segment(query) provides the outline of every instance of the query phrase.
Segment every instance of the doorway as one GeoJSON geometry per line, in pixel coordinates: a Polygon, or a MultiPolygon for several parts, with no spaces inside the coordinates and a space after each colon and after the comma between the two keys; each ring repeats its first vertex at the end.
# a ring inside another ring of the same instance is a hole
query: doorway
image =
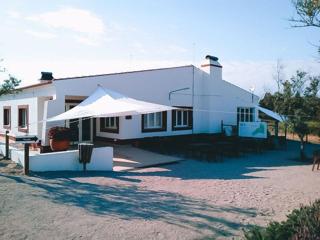
{"type": "MultiPolygon", "coordinates": [[[[76,144],[80,142],[92,142],[93,140],[93,118],[83,118],[79,119],[74,119],[66,120],[66,127],[70,128],[71,129],[73,133],[71,139],[71,144],[76,144]]],[[[65,106],[65,110],[67,111],[73,108],[79,104],[76,103],[66,103],[65,106]]]]}

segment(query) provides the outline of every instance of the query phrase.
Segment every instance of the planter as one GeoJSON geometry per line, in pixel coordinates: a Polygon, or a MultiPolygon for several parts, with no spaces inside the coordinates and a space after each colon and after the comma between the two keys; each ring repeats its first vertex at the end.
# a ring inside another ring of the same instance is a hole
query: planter
{"type": "Polygon", "coordinates": [[[70,142],[70,140],[64,140],[50,139],[49,141],[51,150],[54,151],[65,151],[69,148],[70,142]]]}

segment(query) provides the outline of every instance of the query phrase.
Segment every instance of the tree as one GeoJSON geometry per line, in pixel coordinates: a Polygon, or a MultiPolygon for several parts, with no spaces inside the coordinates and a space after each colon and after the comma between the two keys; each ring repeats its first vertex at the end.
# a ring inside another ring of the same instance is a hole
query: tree
{"type": "MultiPolygon", "coordinates": [[[[291,22],[293,22],[293,27],[313,27],[320,28],[320,0],[292,0],[293,5],[296,10],[297,16],[290,19],[291,22]]],[[[320,46],[318,49],[318,53],[320,54],[320,46]]]]}
{"type": "Polygon", "coordinates": [[[316,27],[320,28],[320,0],[293,0],[292,2],[296,10],[298,16],[295,18],[290,19],[290,21],[294,23],[293,27],[316,27]]]}
{"type": "Polygon", "coordinates": [[[315,132],[319,132],[318,125],[320,118],[320,98],[317,96],[320,88],[320,76],[310,76],[305,72],[301,71],[297,71],[295,75],[288,80],[282,82],[281,91],[275,92],[274,94],[266,93],[264,97],[260,102],[261,106],[264,106],[279,113],[285,117],[286,124],[289,125],[298,136],[300,141],[300,155],[301,159],[305,159],[304,147],[305,149],[304,137],[309,133],[311,129],[315,132]],[[314,127],[310,129],[310,123],[314,127]]]}
{"type": "MultiPolygon", "coordinates": [[[[15,88],[21,83],[21,80],[19,80],[10,74],[8,74],[8,79],[5,79],[1,85],[0,86],[0,96],[15,93],[19,91],[15,88]]],[[[0,72],[6,72],[6,70],[5,68],[0,66],[0,72]]],[[[0,59],[0,62],[4,60],[0,59]]]]}
{"type": "Polygon", "coordinates": [[[21,83],[21,80],[19,80],[11,75],[9,75],[9,78],[4,80],[1,86],[0,87],[0,96],[10,94],[12,94],[17,92],[20,91],[15,88],[21,83]]]}
{"type": "Polygon", "coordinates": [[[280,92],[282,84],[285,78],[284,71],[285,66],[283,64],[281,60],[282,59],[277,59],[277,62],[275,68],[275,74],[274,72],[273,77],[277,84],[277,91],[280,92]]]}
{"type": "Polygon", "coordinates": [[[260,106],[265,108],[274,110],[275,108],[274,104],[275,102],[275,97],[272,93],[268,92],[266,92],[264,96],[260,101],[259,104],[260,106]]]}

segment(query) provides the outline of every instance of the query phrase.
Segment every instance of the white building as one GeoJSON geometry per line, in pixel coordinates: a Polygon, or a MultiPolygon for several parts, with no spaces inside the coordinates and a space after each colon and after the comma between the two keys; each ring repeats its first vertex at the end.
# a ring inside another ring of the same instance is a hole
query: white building
{"type": "Polygon", "coordinates": [[[92,141],[96,137],[117,139],[121,140],[160,136],[165,136],[221,132],[221,121],[228,124],[237,125],[237,121],[254,121],[258,120],[257,113],[258,97],[249,92],[234,85],[222,79],[222,67],[215,57],[207,56],[204,64],[199,68],[192,65],[175,67],[89,76],[54,79],[48,78],[48,73],[44,73],[42,79],[38,84],[22,87],[19,93],[0,97],[0,129],[1,133],[8,129],[13,136],[28,134],[37,135],[42,141],[42,145],[48,145],[47,131],[51,126],[64,125],[78,129],[78,141],[92,141]],[[99,84],[105,88],[113,90],[136,99],[165,105],[176,106],[185,110],[113,118],[88,119],[49,123],[43,122],[47,118],[55,116],[75,106],[93,92],[99,84]]]}

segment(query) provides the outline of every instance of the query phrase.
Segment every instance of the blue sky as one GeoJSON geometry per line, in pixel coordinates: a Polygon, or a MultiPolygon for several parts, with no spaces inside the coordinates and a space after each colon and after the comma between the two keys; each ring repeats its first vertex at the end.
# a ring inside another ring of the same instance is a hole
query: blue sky
{"type": "Polygon", "coordinates": [[[141,69],[189,64],[199,65],[207,54],[218,56],[224,67],[224,79],[247,89],[255,85],[257,95],[262,95],[265,90],[273,90],[275,85],[272,76],[276,59],[280,58],[285,66],[286,77],[290,77],[296,69],[303,69],[314,74],[320,74],[317,50],[312,44],[319,44],[320,34],[319,29],[305,28],[291,28],[287,19],[295,14],[290,0],[235,0],[231,1],[213,0],[170,0],[134,0],[49,1],[33,0],[25,1],[12,0],[1,1],[0,24],[0,58],[5,59],[2,63],[10,72],[23,80],[23,85],[35,82],[39,77],[41,71],[52,71],[55,77],[75,76],[141,69]]]}

